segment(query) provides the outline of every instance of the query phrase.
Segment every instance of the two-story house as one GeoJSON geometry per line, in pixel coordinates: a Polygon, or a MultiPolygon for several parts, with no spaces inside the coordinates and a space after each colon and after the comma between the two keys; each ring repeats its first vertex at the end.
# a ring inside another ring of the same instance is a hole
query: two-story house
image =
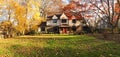
{"type": "Polygon", "coordinates": [[[81,20],[83,19],[81,19],[75,18],[77,17],[73,15],[68,17],[65,13],[61,13],[63,14],[57,14],[50,16],[47,17],[47,21],[42,23],[39,29],[39,32],[54,33],[63,34],[67,34],[76,32],[77,28],[81,26],[82,26],[81,20]],[[46,26],[45,24],[46,22],[46,26]],[[42,25],[43,24],[45,25],[42,25]]]}

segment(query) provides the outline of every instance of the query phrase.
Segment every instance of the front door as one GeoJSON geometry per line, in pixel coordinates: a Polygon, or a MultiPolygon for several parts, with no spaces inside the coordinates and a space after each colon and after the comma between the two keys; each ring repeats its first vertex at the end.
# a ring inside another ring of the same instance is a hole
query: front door
{"type": "Polygon", "coordinates": [[[55,33],[59,33],[59,27],[55,26],[53,29],[54,34],[55,33]]]}
{"type": "Polygon", "coordinates": [[[67,32],[67,28],[63,28],[63,31],[62,29],[63,34],[66,34],[67,32]]]}

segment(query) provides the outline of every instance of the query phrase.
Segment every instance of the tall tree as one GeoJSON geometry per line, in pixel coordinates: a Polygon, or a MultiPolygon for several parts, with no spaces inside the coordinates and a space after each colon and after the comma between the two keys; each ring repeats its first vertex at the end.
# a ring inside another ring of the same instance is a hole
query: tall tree
{"type": "MultiPolygon", "coordinates": [[[[117,26],[118,28],[118,22],[120,18],[119,19],[120,15],[119,12],[117,15],[115,11],[116,11],[115,8],[115,1],[117,1],[118,4],[119,4],[119,0],[94,0],[95,1],[91,0],[90,1],[90,3],[96,7],[98,11],[99,12],[95,12],[99,17],[100,19],[101,17],[101,21],[102,20],[108,24],[109,24],[109,25],[111,29],[112,33],[114,33],[113,29],[114,30],[117,26]],[[101,16],[107,16],[107,19],[109,20],[105,21],[105,19],[101,16]],[[116,18],[115,19],[115,17],[116,17],[116,18]]],[[[118,5],[119,7],[120,5],[118,5]]]]}
{"type": "Polygon", "coordinates": [[[32,12],[33,16],[32,14],[30,21],[29,19],[29,24],[30,28],[29,26],[30,30],[35,31],[37,31],[38,27],[38,25],[42,24],[40,23],[46,20],[42,19],[44,18],[39,15],[41,14],[39,10],[40,10],[39,7],[41,7],[40,2],[42,1],[36,0],[35,1],[31,1],[32,5],[34,5],[34,7],[31,7],[30,11],[29,12],[33,11],[32,12]]]}

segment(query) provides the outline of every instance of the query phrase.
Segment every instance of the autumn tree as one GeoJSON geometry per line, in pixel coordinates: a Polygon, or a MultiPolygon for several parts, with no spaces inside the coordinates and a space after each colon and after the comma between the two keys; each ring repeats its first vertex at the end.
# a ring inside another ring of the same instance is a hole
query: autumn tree
{"type": "Polygon", "coordinates": [[[29,21],[27,21],[28,23],[29,28],[28,26],[29,29],[29,32],[34,31],[35,33],[38,29],[38,25],[42,24],[40,23],[46,20],[42,19],[44,18],[40,16],[40,11],[39,7],[41,7],[41,3],[40,5],[41,1],[42,0],[30,0],[25,2],[28,4],[26,5],[27,9],[26,7],[27,11],[27,16],[28,14],[27,18],[28,16],[27,20],[29,21]],[[33,8],[33,6],[34,6],[34,7],[33,8]]]}
{"type": "Polygon", "coordinates": [[[12,0],[0,0],[1,4],[0,2],[1,8],[0,7],[1,13],[1,17],[4,17],[4,19],[0,18],[2,19],[1,22],[2,20],[1,25],[1,27],[4,33],[3,33],[6,38],[14,36],[13,35],[14,29],[13,24],[11,20],[13,17],[13,12],[9,2],[10,1],[12,0]]]}
{"type": "Polygon", "coordinates": [[[25,31],[29,32],[28,31],[37,29],[39,24],[42,22],[42,17],[41,19],[39,10],[40,4],[39,5],[40,1],[38,0],[26,0],[22,1],[18,1],[20,2],[14,1],[12,1],[11,6],[12,6],[12,10],[14,10],[14,16],[15,28],[17,32],[23,35],[27,32],[25,31]]]}
{"type": "Polygon", "coordinates": [[[61,12],[61,11],[64,6],[64,4],[62,0],[41,0],[41,4],[40,11],[42,17],[46,17],[47,15],[54,14],[60,12],[61,12]]]}
{"type": "Polygon", "coordinates": [[[120,18],[118,17],[120,16],[119,13],[119,2],[120,0],[70,0],[73,1],[77,4],[77,7],[75,8],[74,3],[73,6],[76,10],[77,8],[78,10],[78,12],[79,10],[86,21],[88,25],[89,23],[90,27],[93,23],[94,26],[91,27],[94,27],[96,29],[98,26],[100,22],[101,19],[103,22],[103,23],[107,23],[102,26],[107,25],[108,25],[109,29],[110,27],[112,32],[114,32],[112,31],[118,27],[118,23],[120,18]],[[114,4],[117,3],[117,6],[114,4]],[[91,22],[88,21],[92,20],[91,21],[91,22]]]}
{"type": "MultiPolygon", "coordinates": [[[[114,33],[114,29],[118,27],[118,22],[120,18],[119,17],[120,17],[120,14],[119,13],[117,15],[115,11],[117,11],[115,10],[115,4],[116,2],[115,1],[117,1],[118,4],[119,4],[119,0],[90,0],[90,3],[93,5],[97,8],[98,12],[93,11],[99,16],[99,18],[101,18],[101,20],[102,20],[107,23],[110,27],[109,28],[111,28],[112,33],[114,33]],[[107,21],[105,21],[106,19],[103,18],[102,16],[106,16],[107,17],[107,21]]],[[[118,6],[120,6],[118,5],[118,6]]]]}
{"type": "Polygon", "coordinates": [[[16,1],[12,1],[10,2],[11,4],[12,10],[14,10],[14,22],[16,22],[16,24],[15,28],[17,32],[23,34],[24,36],[26,29],[27,31],[27,27],[28,27],[26,23],[27,19],[26,15],[26,11],[25,7],[21,5],[17,2],[16,1]]]}
{"type": "MultiPolygon", "coordinates": [[[[14,28],[15,33],[21,35],[19,34],[23,35],[27,32],[31,30],[37,30],[39,24],[43,21],[44,21],[40,15],[41,0],[0,0],[1,4],[0,2],[0,6],[3,6],[1,7],[0,8],[0,10],[3,10],[0,12],[1,14],[0,15],[1,17],[5,17],[4,20],[2,19],[3,22],[0,24],[3,26],[3,30],[8,31],[13,31],[14,28]],[[7,28],[9,29],[6,29],[7,28]]],[[[7,32],[5,33],[12,34],[14,33],[7,32]]]]}
{"type": "Polygon", "coordinates": [[[29,26],[31,27],[29,27],[31,31],[37,32],[39,26],[38,25],[42,24],[40,23],[46,20],[42,19],[44,18],[40,16],[39,6],[40,7],[42,6],[38,3],[42,2],[38,0],[39,1],[34,1],[32,2],[34,6],[35,7],[30,10],[33,12],[33,16],[32,14],[31,18],[29,22],[29,26]]]}
{"type": "Polygon", "coordinates": [[[1,27],[1,28],[3,31],[4,38],[9,38],[14,36],[14,28],[11,22],[9,21],[3,21],[3,23],[2,21],[0,25],[1,27]]]}

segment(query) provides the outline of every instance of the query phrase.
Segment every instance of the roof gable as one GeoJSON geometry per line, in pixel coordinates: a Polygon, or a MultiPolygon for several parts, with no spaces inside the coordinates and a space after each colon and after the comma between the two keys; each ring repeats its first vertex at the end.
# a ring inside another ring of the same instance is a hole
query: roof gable
{"type": "Polygon", "coordinates": [[[60,19],[68,19],[68,17],[63,13],[60,17],[60,19]]]}
{"type": "Polygon", "coordinates": [[[57,19],[59,18],[55,15],[51,18],[53,19],[57,19]]]}

